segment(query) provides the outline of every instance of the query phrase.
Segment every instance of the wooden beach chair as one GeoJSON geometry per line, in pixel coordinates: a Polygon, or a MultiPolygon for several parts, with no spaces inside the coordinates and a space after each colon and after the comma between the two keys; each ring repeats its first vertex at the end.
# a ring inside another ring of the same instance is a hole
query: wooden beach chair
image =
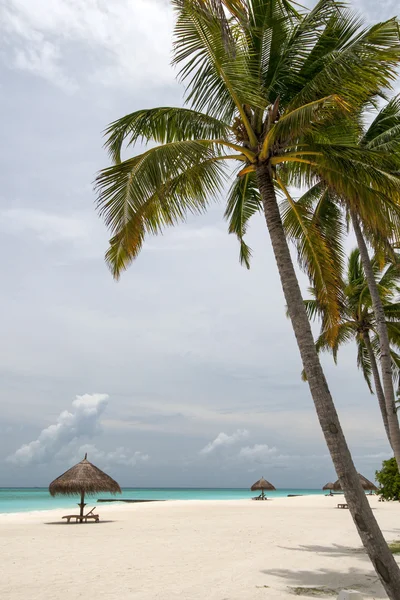
{"type": "Polygon", "coordinates": [[[71,519],[75,519],[75,522],[86,522],[89,520],[94,520],[94,522],[99,522],[99,515],[97,514],[93,514],[93,510],[94,511],[96,507],[94,507],[85,515],[67,515],[62,517],[63,519],[67,519],[67,524],[70,523],[71,519]]]}

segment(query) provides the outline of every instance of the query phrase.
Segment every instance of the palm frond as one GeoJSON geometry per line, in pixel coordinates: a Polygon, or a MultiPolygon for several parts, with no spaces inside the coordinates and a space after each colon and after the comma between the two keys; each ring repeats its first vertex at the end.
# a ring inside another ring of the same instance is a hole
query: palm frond
{"type": "Polygon", "coordinates": [[[251,250],[244,241],[244,236],[246,232],[249,220],[255,214],[261,210],[261,201],[256,179],[255,173],[250,173],[242,177],[236,179],[231,188],[228,197],[225,213],[225,217],[228,221],[229,225],[229,233],[233,233],[237,236],[240,243],[240,262],[250,269],[251,250]]]}
{"type": "Polygon", "coordinates": [[[332,119],[336,109],[341,110],[346,110],[346,104],[336,95],[331,95],[311,102],[293,109],[289,106],[287,111],[276,123],[272,125],[264,140],[260,158],[267,158],[268,151],[275,142],[279,142],[283,145],[287,145],[292,141],[294,141],[316,127],[319,122],[323,122],[332,119]]]}
{"type": "Polygon", "coordinates": [[[388,332],[389,340],[392,346],[394,346],[400,349],[400,321],[399,321],[389,320],[391,321],[386,321],[386,324],[388,332]]]}
{"type": "Polygon", "coordinates": [[[384,304],[383,308],[387,321],[392,321],[396,322],[399,321],[400,323],[400,302],[396,302],[392,303],[384,304]]]}
{"type": "Polygon", "coordinates": [[[322,53],[322,57],[317,58],[313,71],[313,76],[310,76],[310,65],[304,73],[308,77],[299,82],[299,90],[292,100],[295,105],[301,105],[332,93],[340,89],[341,98],[356,108],[364,103],[380,89],[387,89],[396,78],[396,69],[400,54],[400,48],[398,26],[396,19],[391,19],[368,28],[361,29],[361,23],[351,12],[339,11],[338,16],[337,27],[330,33],[337,42],[329,48],[329,52],[322,53]]]}
{"type": "Polygon", "coordinates": [[[111,123],[105,131],[106,140],[105,145],[113,161],[121,162],[121,152],[124,142],[129,146],[133,146],[139,141],[154,141],[161,144],[167,144],[172,142],[205,139],[213,139],[228,138],[232,130],[230,126],[222,121],[211,116],[190,109],[171,107],[160,107],[151,109],[139,110],[111,123]]]}
{"type": "Polygon", "coordinates": [[[321,307],[316,299],[306,299],[308,300],[304,300],[304,304],[308,318],[311,322],[312,321],[320,317],[323,312],[323,308],[321,307]]]}
{"type": "Polygon", "coordinates": [[[399,154],[400,146],[400,94],[390,100],[378,113],[361,140],[361,144],[367,148],[384,153],[393,153],[395,156],[399,154]]]}
{"type": "MultiPolygon", "coordinates": [[[[391,363],[393,378],[394,382],[398,380],[400,364],[400,357],[398,352],[392,347],[390,351],[391,359],[391,363]]],[[[371,340],[371,344],[375,355],[380,361],[381,354],[381,350],[379,338],[376,333],[371,340]]],[[[399,347],[396,343],[395,346],[398,350],[399,347]]]]}
{"type": "Polygon", "coordinates": [[[331,336],[332,343],[335,336],[335,329],[340,319],[342,299],[342,283],[340,266],[341,258],[335,256],[333,248],[329,246],[324,231],[313,218],[313,213],[307,210],[303,204],[292,199],[285,186],[278,180],[279,184],[283,186],[286,198],[281,204],[282,221],[287,236],[296,245],[300,267],[307,273],[313,285],[318,302],[324,309],[323,313],[326,320],[325,325],[331,336]]]}
{"type": "Polygon", "coordinates": [[[372,370],[370,356],[363,338],[362,335],[357,335],[357,364],[359,368],[362,372],[365,380],[371,393],[373,393],[372,382],[371,384],[372,370]]]}
{"type": "Polygon", "coordinates": [[[97,178],[98,201],[98,209],[112,233],[107,261],[115,277],[137,256],[141,249],[146,233],[156,234],[161,232],[163,228],[185,220],[188,213],[198,214],[204,211],[210,202],[222,191],[226,173],[223,166],[223,156],[217,156],[208,148],[192,142],[178,142],[151,149],[142,155],[114,166],[101,172],[97,178]]]}
{"type": "MultiPolygon", "coordinates": [[[[333,0],[320,0],[313,9],[306,13],[295,23],[286,39],[285,43],[281,49],[279,59],[275,61],[274,71],[269,73],[268,84],[268,92],[271,97],[281,97],[284,104],[290,102],[302,88],[305,82],[300,75],[302,69],[309,59],[320,38],[324,29],[332,16],[342,9],[342,4],[333,0]]],[[[299,104],[303,104],[329,94],[320,94],[316,93],[313,98],[309,98],[299,104]]]]}
{"type": "Polygon", "coordinates": [[[223,31],[219,16],[209,0],[173,0],[173,4],[178,11],[175,29],[174,56],[174,64],[181,65],[180,78],[186,85],[187,99],[195,110],[203,111],[229,123],[238,112],[253,146],[256,140],[250,123],[251,119],[245,110],[244,105],[265,109],[266,101],[261,91],[258,78],[251,61],[243,32],[237,29],[235,33],[235,52],[228,51],[226,47],[226,36],[223,31]]]}
{"type": "MultiPolygon", "coordinates": [[[[101,171],[96,180],[96,189],[98,193],[97,209],[110,230],[114,233],[123,227],[130,210],[139,210],[143,203],[156,192],[164,187],[169,180],[173,180],[181,174],[194,167],[200,162],[217,160],[223,158],[219,149],[206,144],[199,143],[195,141],[180,141],[152,148],[142,154],[101,171]]],[[[209,192],[215,191],[211,180],[207,180],[209,192]]],[[[185,205],[190,206],[191,196],[184,200],[185,205]]],[[[219,178],[216,178],[216,189],[218,189],[219,178]]],[[[215,175],[220,167],[215,166],[215,175]]],[[[193,207],[195,211],[198,205],[194,203],[193,207]]],[[[179,212],[179,203],[175,208],[179,212]]]]}

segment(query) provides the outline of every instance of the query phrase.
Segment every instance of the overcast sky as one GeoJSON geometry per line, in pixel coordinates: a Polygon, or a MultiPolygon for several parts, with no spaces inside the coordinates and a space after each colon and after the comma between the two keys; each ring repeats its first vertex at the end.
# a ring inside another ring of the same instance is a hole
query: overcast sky
{"type": "MultiPolygon", "coordinates": [[[[108,165],[101,132],[109,122],[139,108],[182,104],[182,89],[169,65],[173,19],[167,0],[0,0],[1,53],[0,102],[1,127],[0,248],[2,263],[0,374],[1,378],[0,486],[45,485],[88,452],[91,459],[127,486],[247,486],[263,474],[278,487],[318,487],[335,477],[307,387],[300,379],[301,365],[262,217],[253,219],[248,237],[255,254],[250,272],[239,266],[237,241],[227,234],[222,205],[215,204],[206,215],[167,232],[163,237],[149,239],[141,255],[117,285],[102,260],[109,236],[95,212],[92,182],[97,170],[108,165]]],[[[342,349],[337,368],[328,356],[323,363],[358,469],[370,478],[389,453],[375,397],[370,395],[356,366],[355,347],[342,349]]],[[[396,0],[379,3],[381,19],[396,15],[396,0]]],[[[356,7],[371,19],[376,13],[372,0],[359,0],[356,7]]]]}

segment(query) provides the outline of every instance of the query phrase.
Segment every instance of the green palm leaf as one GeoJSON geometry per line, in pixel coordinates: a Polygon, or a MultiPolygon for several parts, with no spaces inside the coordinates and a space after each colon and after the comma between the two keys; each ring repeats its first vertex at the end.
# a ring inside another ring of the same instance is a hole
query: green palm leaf
{"type": "Polygon", "coordinates": [[[180,78],[185,83],[188,94],[187,99],[195,109],[229,122],[238,111],[246,126],[249,137],[253,143],[251,123],[251,118],[246,112],[244,105],[265,109],[266,101],[259,84],[257,74],[254,70],[254,64],[250,59],[245,37],[239,29],[235,33],[235,52],[226,47],[226,38],[218,13],[210,1],[197,2],[197,0],[174,0],[173,2],[178,14],[175,30],[174,57],[174,64],[181,65],[180,78]]]}
{"type": "Polygon", "coordinates": [[[179,141],[228,138],[231,131],[231,127],[220,120],[196,111],[182,108],[162,107],[137,111],[111,123],[105,131],[106,139],[105,146],[114,162],[121,162],[121,150],[125,141],[127,146],[133,146],[139,141],[154,141],[161,144],[167,144],[179,141]]]}
{"type": "Polygon", "coordinates": [[[400,96],[395,96],[380,110],[362,138],[361,144],[367,148],[386,153],[398,154],[400,146],[400,96]]]}
{"type": "MultiPolygon", "coordinates": [[[[338,326],[333,330],[326,316],[327,308],[315,300],[316,291],[314,286],[311,290],[314,299],[305,301],[305,307],[310,318],[314,319],[318,318],[321,322],[321,331],[316,343],[317,351],[331,351],[336,363],[337,353],[342,345],[354,340],[357,345],[357,365],[361,370],[371,392],[371,359],[365,341],[366,333],[370,338],[372,349],[376,358],[380,360],[381,352],[380,345],[376,330],[375,316],[372,310],[371,298],[360,257],[360,253],[357,247],[350,254],[347,264],[346,277],[343,283],[343,302],[338,326]]],[[[396,301],[398,294],[398,284],[400,273],[392,264],[386,264],[383,270],[375,267],[375,275],[378,282],[384,280],[386,286],[379,286],[379,291],[382,296],[389,338],[392,348],[392,367],[393,375],[397,374],[399,358],[396,349],[400,348],[400,303],[396,301]]],[[[374,258],[372,262],[377,266],[378,262],[374,258]]]]}
{"type": "MultiPolygon", "coordinates": [[[[310,77],[310,65],[304,74],[309,77],[301,82],[299,92],[292,98],[292,103],[298,106],[330,94],[332,90],[341,89],[341,97],[355,107],[366,101],[375,94],[378,88],[388,87],[395,80],[394,69],[398,63],[400,52],[398,25],[396,20],[392,19],[360,31],[360,22],[350,13],[342,12],[340,14],[339,26],[333,35],[336,40],[335,46],[330,48],[328,52],[323,54],[323,63],[318,56],[313,72],[314,76],[310,77]]],[[[303,54],[301,51],[299,61],[303,54]]]]}
{"type": "MultiPolygon", "coordinates": [[[[174,180],[180,175],[200,162],[207,161],[217,161],[223,158],[219,149],[211,146],[194,141],[181,141],[155,147],[138,156],[101,171],[96,180],[98,195],[98,208],[99,212],[112,232],[116,233],[125,223],[130,211],[140,210],[146,200],[159,190],[164,188],[170,180],[174,180]]],[[[191,197],[186,198],[182,196],[182,202],[196,210],[197,206],[191,197]]],[[[218,177],[214,188],[212,179],[207,180],[207,192],[218,190],[218,177]]],[[[175,209],[179,214],[180,206],[177,201],[175,209]]],[[[214,172],[215,176],[219,171],[215,168],[214,172]]]]}
{"type": "Polygon", "coordinates": [[[306,272],[313,283],[313,287],[318,304],[324,308],[324,317],[326,321],[326,326],[330,336],[335,337],[335,329],[340,317],[342,298],[341,260],[342,252],[340,240],[336,241],[337,256],[334,249],[329,243],[329,238],[326,234],[328,228],[321,228],[312,211],[307,210],[307,206],[300,201],[294,201],[284,186],[286,198],[280,205],[283,224],[287,237],[296,245],[300,267],[306,272]]]}
{"type": "Polygon", "coordinates": [[[371,382],[372,370],[370,357],[368,352],[362,335],[358,335],[356,339],[357,341],[357,367],[361,370],[365,380],[371,393],[373,393],[372,383],[371,382]]]}
{"type": "Polygon", "coordinates": [[[262,206],[256,178],[254,173],[250,173],[241,178],[237,178],[230,189],[225,213],[225,217],[228,221],[229,225],[229,233],[236,234],[240,243],[240,262],[250,269],[251,250],[244,241],[244,236],[246,232],[249,220],[255,214],[261,210],[262,206]]]}
{"type": "MultiPolygon", "coordinates": [[[[298,138],[315,128],[319,121],[326,123],[327,120],[333,118],[335,114],[335,109],[345,110],[346,106],[338,95],[331,95],[311,102],[293,109],[289,106],[286,112],[276,123],[272,125],[264,140],[262,151],[260,156],[265,158],[272,145],[277,142],[282,146],[298,140],[298,138]]],[[[304,154],[309,149],[304,149],[304,154]]]]}
{"type": "MultiPolygon", "coordinates": [[[[102,187],[100,198],[104,203],[101,209],[104,213],[104,217],[114,235],[110,241],[110,247],[106,255],[106,261],[114,277],[118,279],[122,270],[126,269],[137,256],[142,248],[146,234],[156,235],[162,232],[165,227],[174,225],[185,220],[188,213],[199,214],[205,211],[210,201],[215,197],[217,192],[222,191],[226,175],[221,162],[212,157],[205,156],[195,164],[189,165],[186,169],[174,176],[170,177],[152,189],[137,202],[133,195],[131,203],[132,184],[125,184],[126,176],[124,172],[121,177],[122,183],[120,206],[116,206],[115,191],[111,191],[114,202],[110,203],[104,194],[108,192],[108,187],[102,187]]],[[[106,178],[111,177],[111,184],[107,180],[98,182],[100,186],[114,185],[115,175],[107,173],[106,178]]],[[[117,173],[120,167],[125,167],[125,162],[113,168],[117,173]]]]}

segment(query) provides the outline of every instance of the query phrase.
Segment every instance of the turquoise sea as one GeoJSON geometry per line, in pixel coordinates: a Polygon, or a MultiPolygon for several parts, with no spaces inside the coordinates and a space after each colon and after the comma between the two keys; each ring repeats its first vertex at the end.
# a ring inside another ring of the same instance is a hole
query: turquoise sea
{"type": "MultiPolygon", "coordinates": [[[[248,489],[226,488],[220,489],[200,488],[123,488],[122,495],[114,496],[107,494],[100,494],[87,499],[88,504],[95,504],[98,498],[120,498],[166,500],[223,500],[246,499],[250,498],[256,494],[248,489]]],[[[52,498],[46,488],[0,488],[0,513],[8,513],[32,511],[47,510],[59,508],[73,508],[79,500],[78,495],[76,499],[72,497],[60,497],[52,498]]],[[[290,494],[309,495],[322,495],[326,493],[321,490],[309,489],[283,489],[267,493],[268,498],[285,497],[290,494]]]]}

